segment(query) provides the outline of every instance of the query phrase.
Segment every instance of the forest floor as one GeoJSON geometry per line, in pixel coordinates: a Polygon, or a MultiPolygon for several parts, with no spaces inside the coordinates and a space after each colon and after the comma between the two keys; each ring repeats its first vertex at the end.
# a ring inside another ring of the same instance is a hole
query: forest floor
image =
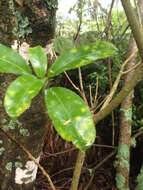
{"type": "MultiPolygon", "coordinates": [[[[115,185],[115,173],[114,162],[116,153],[116,149],[111,146],[102,144],[102,140],[100,136],[97,136],[95,143],[86,153],[86,158],[83,166],[78,190],[116,190],[115,185]]],[[[72,144],[61,139],[52,126],[51,125],[50,135],[46,137],[45,142],[43,153],[41,160],[41,164],[46,170],[50,176],[57,190],[69,190],[71,182],[77,154],[78,151],[72,144]]],[[[47,180],[39,170],[38,175],[36,183],[36,190],[52,190],[49,185],[47,180]]],[[[133,184],[131,184],[131,190],[134,190],[133,184]]],[[[132,176],[131,179],[132,181],[132,176]]]]}

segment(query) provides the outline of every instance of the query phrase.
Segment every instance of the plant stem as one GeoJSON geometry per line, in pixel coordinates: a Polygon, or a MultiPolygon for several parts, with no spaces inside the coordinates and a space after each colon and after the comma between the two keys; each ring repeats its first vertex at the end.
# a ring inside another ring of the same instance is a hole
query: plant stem
{"type": "Polygon", "coordinates": [[[70,189],[71,190],[77,190],[79,182],[79,178],[80,178],[81,171],[83,164],[85,156],[85,152],[84,152],[80,150],[79,150],[77,158],[75,167],[73,175],[72,182],[70,189]]]}

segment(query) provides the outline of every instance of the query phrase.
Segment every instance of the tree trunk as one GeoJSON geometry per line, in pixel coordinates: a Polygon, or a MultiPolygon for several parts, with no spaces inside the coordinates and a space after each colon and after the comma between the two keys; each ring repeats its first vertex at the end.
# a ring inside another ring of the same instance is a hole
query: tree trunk
{"type": "MultiPolygon", "coordinates": [[[[18,41],[18,45],[23,42],[27,42],[31,46],[40,45],[44,47],[51,42],[52,38],[53,40],[55,25],[55,17],[57,6],[57,0],[41,1],[43,0],[14,0],[0,0],[0,43],[10,46],[14,43],[14,39],[18,41]]],[[[17,121],[12,121],[8,116],[4,110],[3,105],[4,95],[6,91],[7,87],[10,83],[15,77],[14,75],[6,74],[0,74],[0,122],[4,130],[6,131],[15,139],[26,148],[27,148],[32,155],[39,161],[44,139],[49,123],[48,119],[45,113],[44,107],[42,101],[41,94],[34,98],[30,107],[25,113],[20,116],[17,121]]],[[[37,168],[34,162],[29,159],[26,154],[5,135],[0,130],[0,190],[31,190],[35,189],[34,184],[36,178],[37,168]]]]}
{"type": "MultiPolygon", "coordinates": [[[[137,177],[137,183],[136,190],[141,190],[142,189],[143,175],[143,163],[140,170],[140,172],[137,177]]],[[[143,27],[143,0],[138,0],[138,7],[139,11],[138,12],[139,16],[140,20],[139,18],[142,29],[143,27]]]]}
{"type": "MultiPolygon", "coordinates": [[[[116,183],[118,190],[127,189],[129,189],[129,179],[130,159],[130,151],[131,137],[131,133],[132,113],[132,108],[133,90],[123,101],[121,104],[120,112],[121,110],[120,117],[120,131],[118,148],[118,152],[116,157],[117,159],[115,163],[116,169],[116,183]]],[[[129,44],[128,56],[130,56],[136,49],[137,48],[136,43],[132,35],[131,36],[129,44]]],[[[136,63],[136,56],[130,60],[126,67],[126,70],[131,69],[136,63]]],[[[124,78],[125,83],[129,81],[132,77],[134,73],[134,69],[126,74],[125,79],[124,78]]]]}
{"type": "MultiPolygon", "coordinates": [[[[130,155],[131,137],[131,133],[132,113],[132,106],[133,92],[131,92],[123,101],[121,105],[120,122],[120,127],[119,144],[118,148],[117,161],[116,160],[117,166],[116,170],[117,172],[116,176],[116,180],[117,188],[120,190],[125,189],[129,189],[129,181],[130,161],[130,155]],[[126,155],[125,153],[126,151],[126,155]]],[[[137,12],[140,23],[140,27],[142,28],[143,14],[142,7],[143,9],[143,0],[139,0],[138,3],[138,5],[137,12]]],[[[135,50],[137,48],[136,43],[132,35],[131,36],[129,46],[128,55],[130,56],[135,50]]],[[[135,66],[136,62],[136,57],[138,56],[136,56],[127,64],[126,69],[126,70],[130,69],[135,66]]],[[[134,73],[134,70],[133,70],[125,75],[125,83],[129,81],[132,77],[134,73]]]]}

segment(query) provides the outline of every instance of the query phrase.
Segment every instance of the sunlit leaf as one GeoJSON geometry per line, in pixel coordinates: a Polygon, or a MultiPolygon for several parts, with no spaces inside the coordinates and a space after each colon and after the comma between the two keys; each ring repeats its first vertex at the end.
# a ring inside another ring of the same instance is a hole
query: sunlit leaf
{"type": "Polygon", "coordinates": [[[37,95],[41,88],[45,80],[46,79],[40,80],[39,80],[35,77],[31,75],[25,75],[18,77],[16,80],[11,83],[6,92],[5,98],[4,101],[4,106],[6,111],[10,117],[16,118],[22,114],[30,105],[32,98],[33,98],[37,95]]]}
{"type": "Polygon", "coordinates": [[[73,144],[80,149],[84,151],[90,147],[94,142],[95,138],[95,129],[92,117],[90,111],[88,107],[85,103],[78,95],[71,91],[67,89],[59,87],[53,87],[45,91],[45,101],[49,116],[51,118],[55,128],[62,138],[68,141],[72,141],[73,144]]]}
{"type": "Polygon", "coordinates": [[[17,74],[21,74],[19,75],[26,74],[31,74],[31,70],[27,63],[26,62],[17,52],[12,49],[1,44],[0,45],[0,72],[10,73],[17,74]]]}
{"type": "Polygon", "coordinates": [[[80,48],[73,49],[71,50],[59,57],[51,67],[48,72],[48,77],[52,77],[57,75],[65,71],[83,66],[93,62],[98,59],[106,58],[107,57],[112,56],[115,54],[116,50],[115,46],[112,44],[111,43],[98,41],[98,42],[87,45],[80,48]]]}
{"type": "Polygon", "coordinates": [[[47,57],[43,49],[41,48],[43,47],[38,46],[37,47],[31,48],[29,48],[29,58],[35,72],[38,77],[43,78],[45,76],[47,69],[47,57]]]}

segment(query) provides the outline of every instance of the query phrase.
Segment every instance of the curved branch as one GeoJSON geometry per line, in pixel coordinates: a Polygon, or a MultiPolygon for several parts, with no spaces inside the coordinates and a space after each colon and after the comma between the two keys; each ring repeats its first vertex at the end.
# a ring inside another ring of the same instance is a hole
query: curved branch
{"type": "Polygon", "coordinates": [[[126,83],[122,89],[115,98],[111,101],[109,105],[102,110],[100,111],[96,114],[95,114],[93,118],[94,118],[95,124],[96,124],[105,117],[110,114],[113,110],[119,106],[119,105],[123,100],[129,93],[137,84],[142,78],[143,76],[143,64],[140,64],[136,70],[135,73],[130,81],[126,83]]]}
{"type": "MultiPolygon", "coordinates": [[[[102,119],[111,113],[114,109],[118,107],[118,106],[129,93],[137,84],[142,78],[143,76],[143,64],[142,64],[140,65],[139,65],[135,72],[135,73],[130,81],[126,83],[125,84],[121,91],[118,94],[110,103],[107,107],[100,111],[96,114],[95,113],[94,118],[95,124],[99,122],[102,119]]],[[[121,0],[129,23],[135,40],[138,48],[139,50],[140,55],[143,61],[143,37],[142,39],[143,33],[143,29],[141,28],[137,18],[131,5],[130,0],[121,0]]]]}

